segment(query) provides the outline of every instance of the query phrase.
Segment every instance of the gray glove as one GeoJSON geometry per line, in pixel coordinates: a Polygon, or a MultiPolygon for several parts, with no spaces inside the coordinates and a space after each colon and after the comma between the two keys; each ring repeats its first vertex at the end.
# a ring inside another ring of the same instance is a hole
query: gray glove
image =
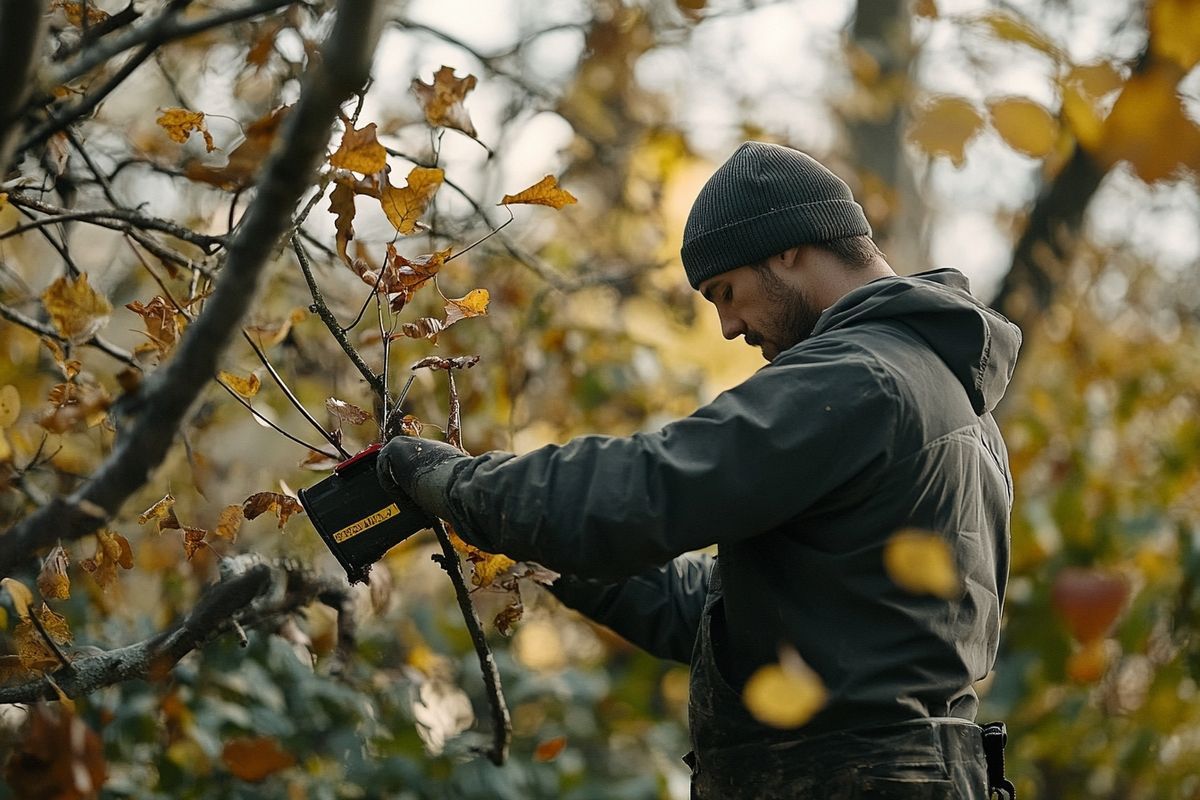
{"type": "Polygon", "coordinates": [[[469,457],[450,444],[418,437],[398,436],[389,441],[380,452],[376,466],[379,483],[389,493],[407,496],[426,513],[441,518],[448,518],[449,510],[446,493],[456,462],[469,457]]]}

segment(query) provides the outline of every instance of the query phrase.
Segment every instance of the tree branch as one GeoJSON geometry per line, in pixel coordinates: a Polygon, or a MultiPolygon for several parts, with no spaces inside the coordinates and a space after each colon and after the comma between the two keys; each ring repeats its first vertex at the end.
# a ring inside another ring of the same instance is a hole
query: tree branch
{"type": "Polygon", "coordinates": [[[129,496],[148,481],[151,471],[164,461],[179,426],[207,382],[195,378],[215,374],[218,361],[254,300],[268,258],[290,223],[290,215],[315,174],[329,140],[332,123],[343,101],[366,81],[379,32],[377,4],[368,0],[342,0],[338,6],[337,18],[316,65],[308,75],[299,100],[284,124],[280,142],[267,162],[256,195],[228,246],[226,262],[203,311],[185,333],[174,357],[147,379],[131,406],[132,420],[121,428],[112,452],[87,483],[66,499],[59,498],[15,524],[5,535],[5,547],[0,550],[0,575],[8,575],[19,564],[58,539],[71,541],[89,533],[117,512],[129,496]]]}
{"type": "Polygon", "coordinates": [[[16,143],[22,131],[21,112],[26,102],[32,83],[32,77],[38,54],[44,40],[46,16],[46,0],[6,0],[0,7],[0,75],[3,79],[0,83],[0,179],[7,173],[16,143]]]}
{"type": "MultiPolygon", "coordinates": [[[[40,335],[50,338],[60,343],[65,343],[69,340],[60,334],[53,327],[26,316],[4,304],[0,304],[0,317],[40,335]]],[[[81,344],[95,348],[139,371],[143,368],[130,353],[96,335],[81,344]]]]}

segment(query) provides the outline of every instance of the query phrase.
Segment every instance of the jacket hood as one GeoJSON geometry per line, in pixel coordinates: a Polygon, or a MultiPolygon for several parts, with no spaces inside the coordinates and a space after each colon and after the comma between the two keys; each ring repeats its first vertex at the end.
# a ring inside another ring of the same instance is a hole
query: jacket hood
{"type": "Polygon", "coordinates": [[[915,331],[948,366],[967,392],[976,413],[981,415],[994,409],[1004,394],[1011,379],[1022,337],[1017,326],[973,297],[966,277],[955,269],[941,269],[904,277],[890,277],[873,281],[848,293],[822,314],[812,336],[874,321],[890,321],[900,323],[915,331]]]}

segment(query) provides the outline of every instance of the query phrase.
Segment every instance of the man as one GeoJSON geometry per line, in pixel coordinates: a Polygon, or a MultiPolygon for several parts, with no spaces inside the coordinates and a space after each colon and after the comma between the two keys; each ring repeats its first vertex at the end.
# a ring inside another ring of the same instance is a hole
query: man
{"type": "Polygon", "coordinates": [[[1008,564],[1008,527],[1012,490],[1005,447],[990,412],[1004,394],[1021,340],[1017,328],[969,296],[966,279],[951,269],[898,278],[871,241],[869,224],[844,183],[809,156],[778,145],[750,142],[742,145],[702,188],[686,224],[681,258],[690,283],[715,305],[725,337],[760,346],[770,365],[683,420],[627,438],[588,436],[519,456],[494,452],[470,459],[444,443],[395,438],[380,457],[380,481],[453,524],[464,539],[482,549],[542,563],[564,574],[554,590],[561,600],[660,657],[691,663],[690,725],[694,795],[701,798],[986,797],[986,784],[973,685],[994,665],[1008,564]],[[757,721],[742,704],[741,689],[755,669],[778,660],[781,647],[795,650],[817,672],[829,693],[826,706],[798,730],[776,730],[757,721]],[[937,533],[952,551],[960,586],[949,600],[898,587],[884,566],[884,547],[894,532],[914,528],[937,533]],[[716,543],[718,556],[688,554],[716,543]]]}

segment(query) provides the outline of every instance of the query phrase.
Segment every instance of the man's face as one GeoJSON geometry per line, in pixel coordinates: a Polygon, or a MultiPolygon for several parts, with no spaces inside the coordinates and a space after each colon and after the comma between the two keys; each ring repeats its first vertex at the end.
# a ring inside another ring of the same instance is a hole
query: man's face
{"type": "Polygon", "coordinates": [[[723,335],[729,340],[743,335],[748,344],[760,347],[765,358],[771,362],[782,352],[810,336],[822,311],[810,298],[794,273],[778,270],[772,259],[763,264],[739,267],[708,279],[699,285],[699,290],[716,308],[720,318],[723,335]]]}

